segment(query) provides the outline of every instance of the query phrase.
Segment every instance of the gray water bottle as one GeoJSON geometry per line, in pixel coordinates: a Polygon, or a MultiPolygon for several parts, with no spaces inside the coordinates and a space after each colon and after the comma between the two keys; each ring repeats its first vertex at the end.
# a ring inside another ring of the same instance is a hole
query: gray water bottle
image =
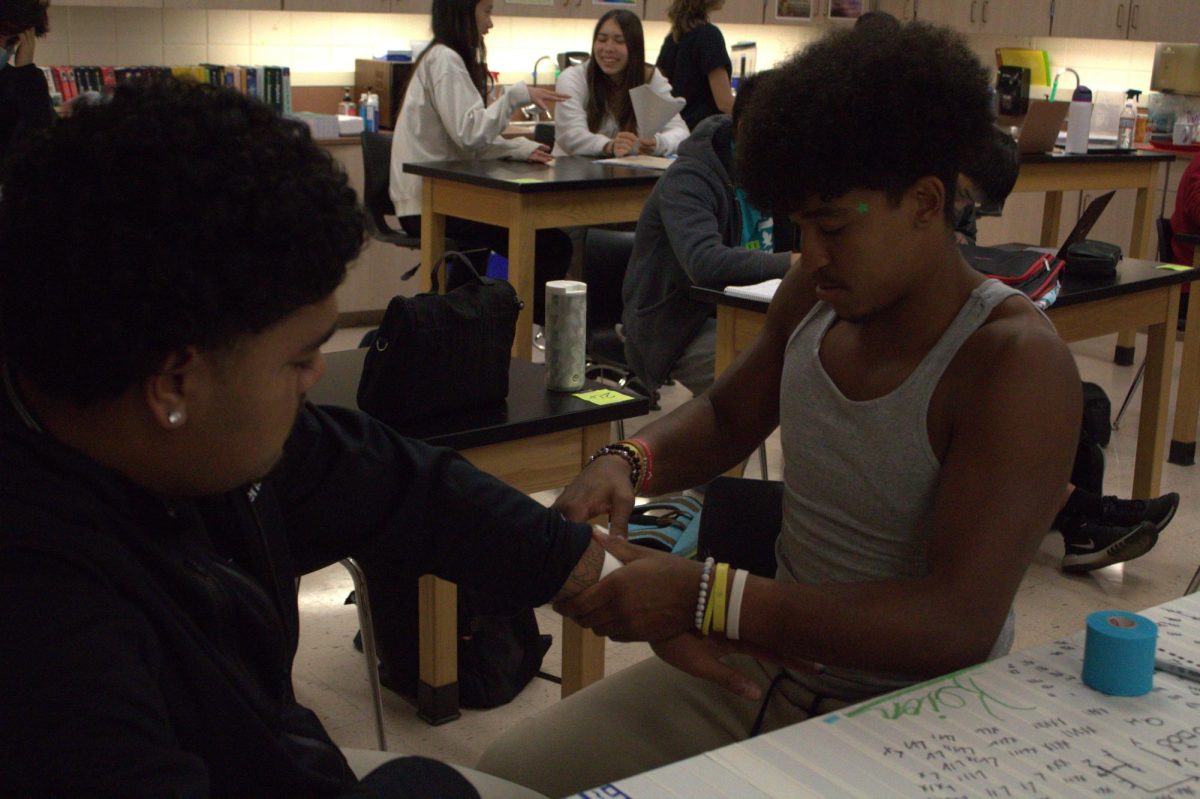
{"type": "Polygon", "coordinates": [[[547,281],[545,288],[546,327],[545,331],[546,345],[545,355],[547,388],[556,391],[577,391],[583,387],[586,351],[586,314],[587,288],[584,282],[566,280],[547,281]]]}

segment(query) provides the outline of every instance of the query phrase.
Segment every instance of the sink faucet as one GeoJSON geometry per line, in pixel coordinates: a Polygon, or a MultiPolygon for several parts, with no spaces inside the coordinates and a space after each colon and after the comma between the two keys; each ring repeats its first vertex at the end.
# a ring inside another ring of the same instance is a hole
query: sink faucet
{"type": "Polygon", "coordinates": [[[542,61],[554,61],[549,55],[543,55],[536,60],[532,72],[532,81],[533,85],[537,85],[538,73],[538,69],[542,61]]]}

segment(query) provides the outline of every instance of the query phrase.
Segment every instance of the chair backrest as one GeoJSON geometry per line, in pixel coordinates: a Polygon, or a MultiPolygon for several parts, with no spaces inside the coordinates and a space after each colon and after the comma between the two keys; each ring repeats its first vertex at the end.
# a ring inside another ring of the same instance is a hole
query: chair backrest
{"type": "Polygon", "coordinates": [[[372,237],[402,246],[419,247],[419,240],[399,241],[399,238],[409,238],[402,231],[392,228],[386,220],[387,216],[394,215],[394,207],[389,194],[389,187],[391,163],[392,134],[379,132],[362,132],[361,138],[364,180],[363,201],[367,229],[372,237]]]}
{"type": "Polygon", "coordinates": [[[599,228],[588,228],[584,235],[582,266],[582,277],[587,286],[587,327],[590,335],[595,331],[612,328],[621,321],[623,305],[622,290],[623,281],[633,248],[634,232],[616,231],[599,228]]]}
{"type": "Polygon", "coordinates": [[[1163,217],[1159,217],[1156,221],[1156,229],[1158,241],[1158,249],[1157,256],[1160,261],[1164,263],[1173,263],[1175,258],[1172,245],[1173,232],[1169,218],[1163,217]]]}

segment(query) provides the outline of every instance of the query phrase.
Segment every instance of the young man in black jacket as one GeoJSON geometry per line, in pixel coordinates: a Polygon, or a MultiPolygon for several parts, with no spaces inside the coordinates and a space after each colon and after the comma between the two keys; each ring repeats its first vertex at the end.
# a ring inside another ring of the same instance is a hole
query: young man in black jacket
{"type": "Polygon", "coordinates": [[[402,563],[413,577],[426,572],[533,604],[571,595],[597,579],[603,557],[586,524],[571,523],[466,463],[453,452],[407,440],[356,411],[310,406],[304,396],[325,370],[320,348],[337,324],[336,289],[362,244],[362,218],[345,177],[302,127],[231,91],[171,82],[119,89],[111,104],[81,109],[9,166],[0,207],[0,619],[0,795],[475,796],[459,772],[433,761],[409,758],[390,763],[359,783],[314,714],[296,702],[289,675],[299,636],[294,578],[350,555],[402,563]]]}
{"type": "Polygon", "coordinates": [[[47,9],[49,0],[6,0],[0,10],[0,161],[9,155],[13,147],[35,131],[47,128],[55,121],[55,113],[50,101],[49,90],[44,73],[33,63],[37,38],[43,36],[49,31],[47,9]]]}

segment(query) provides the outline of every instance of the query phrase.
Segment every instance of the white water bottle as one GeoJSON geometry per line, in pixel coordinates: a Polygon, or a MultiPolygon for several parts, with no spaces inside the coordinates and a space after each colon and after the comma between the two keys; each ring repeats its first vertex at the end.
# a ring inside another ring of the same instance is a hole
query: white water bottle
{"type": "Polygon", "coordinates": [[[1091,117],[1093,108],[1091,91],[1085,86],[1078,86],[1074,92],[1068,113],[1068,126],[1065,152],[1079,154],[1086,154],[1088,150],[1091,117]]]}
{"type": "Polygon", "coordinates": [[[586,316],[587,286],[583,282],[568,280],[547,281],[545,286],[546,342],[545,358],[547,388],[554,391],[577,391],[583,387],[586,351],[586,316]]]}

